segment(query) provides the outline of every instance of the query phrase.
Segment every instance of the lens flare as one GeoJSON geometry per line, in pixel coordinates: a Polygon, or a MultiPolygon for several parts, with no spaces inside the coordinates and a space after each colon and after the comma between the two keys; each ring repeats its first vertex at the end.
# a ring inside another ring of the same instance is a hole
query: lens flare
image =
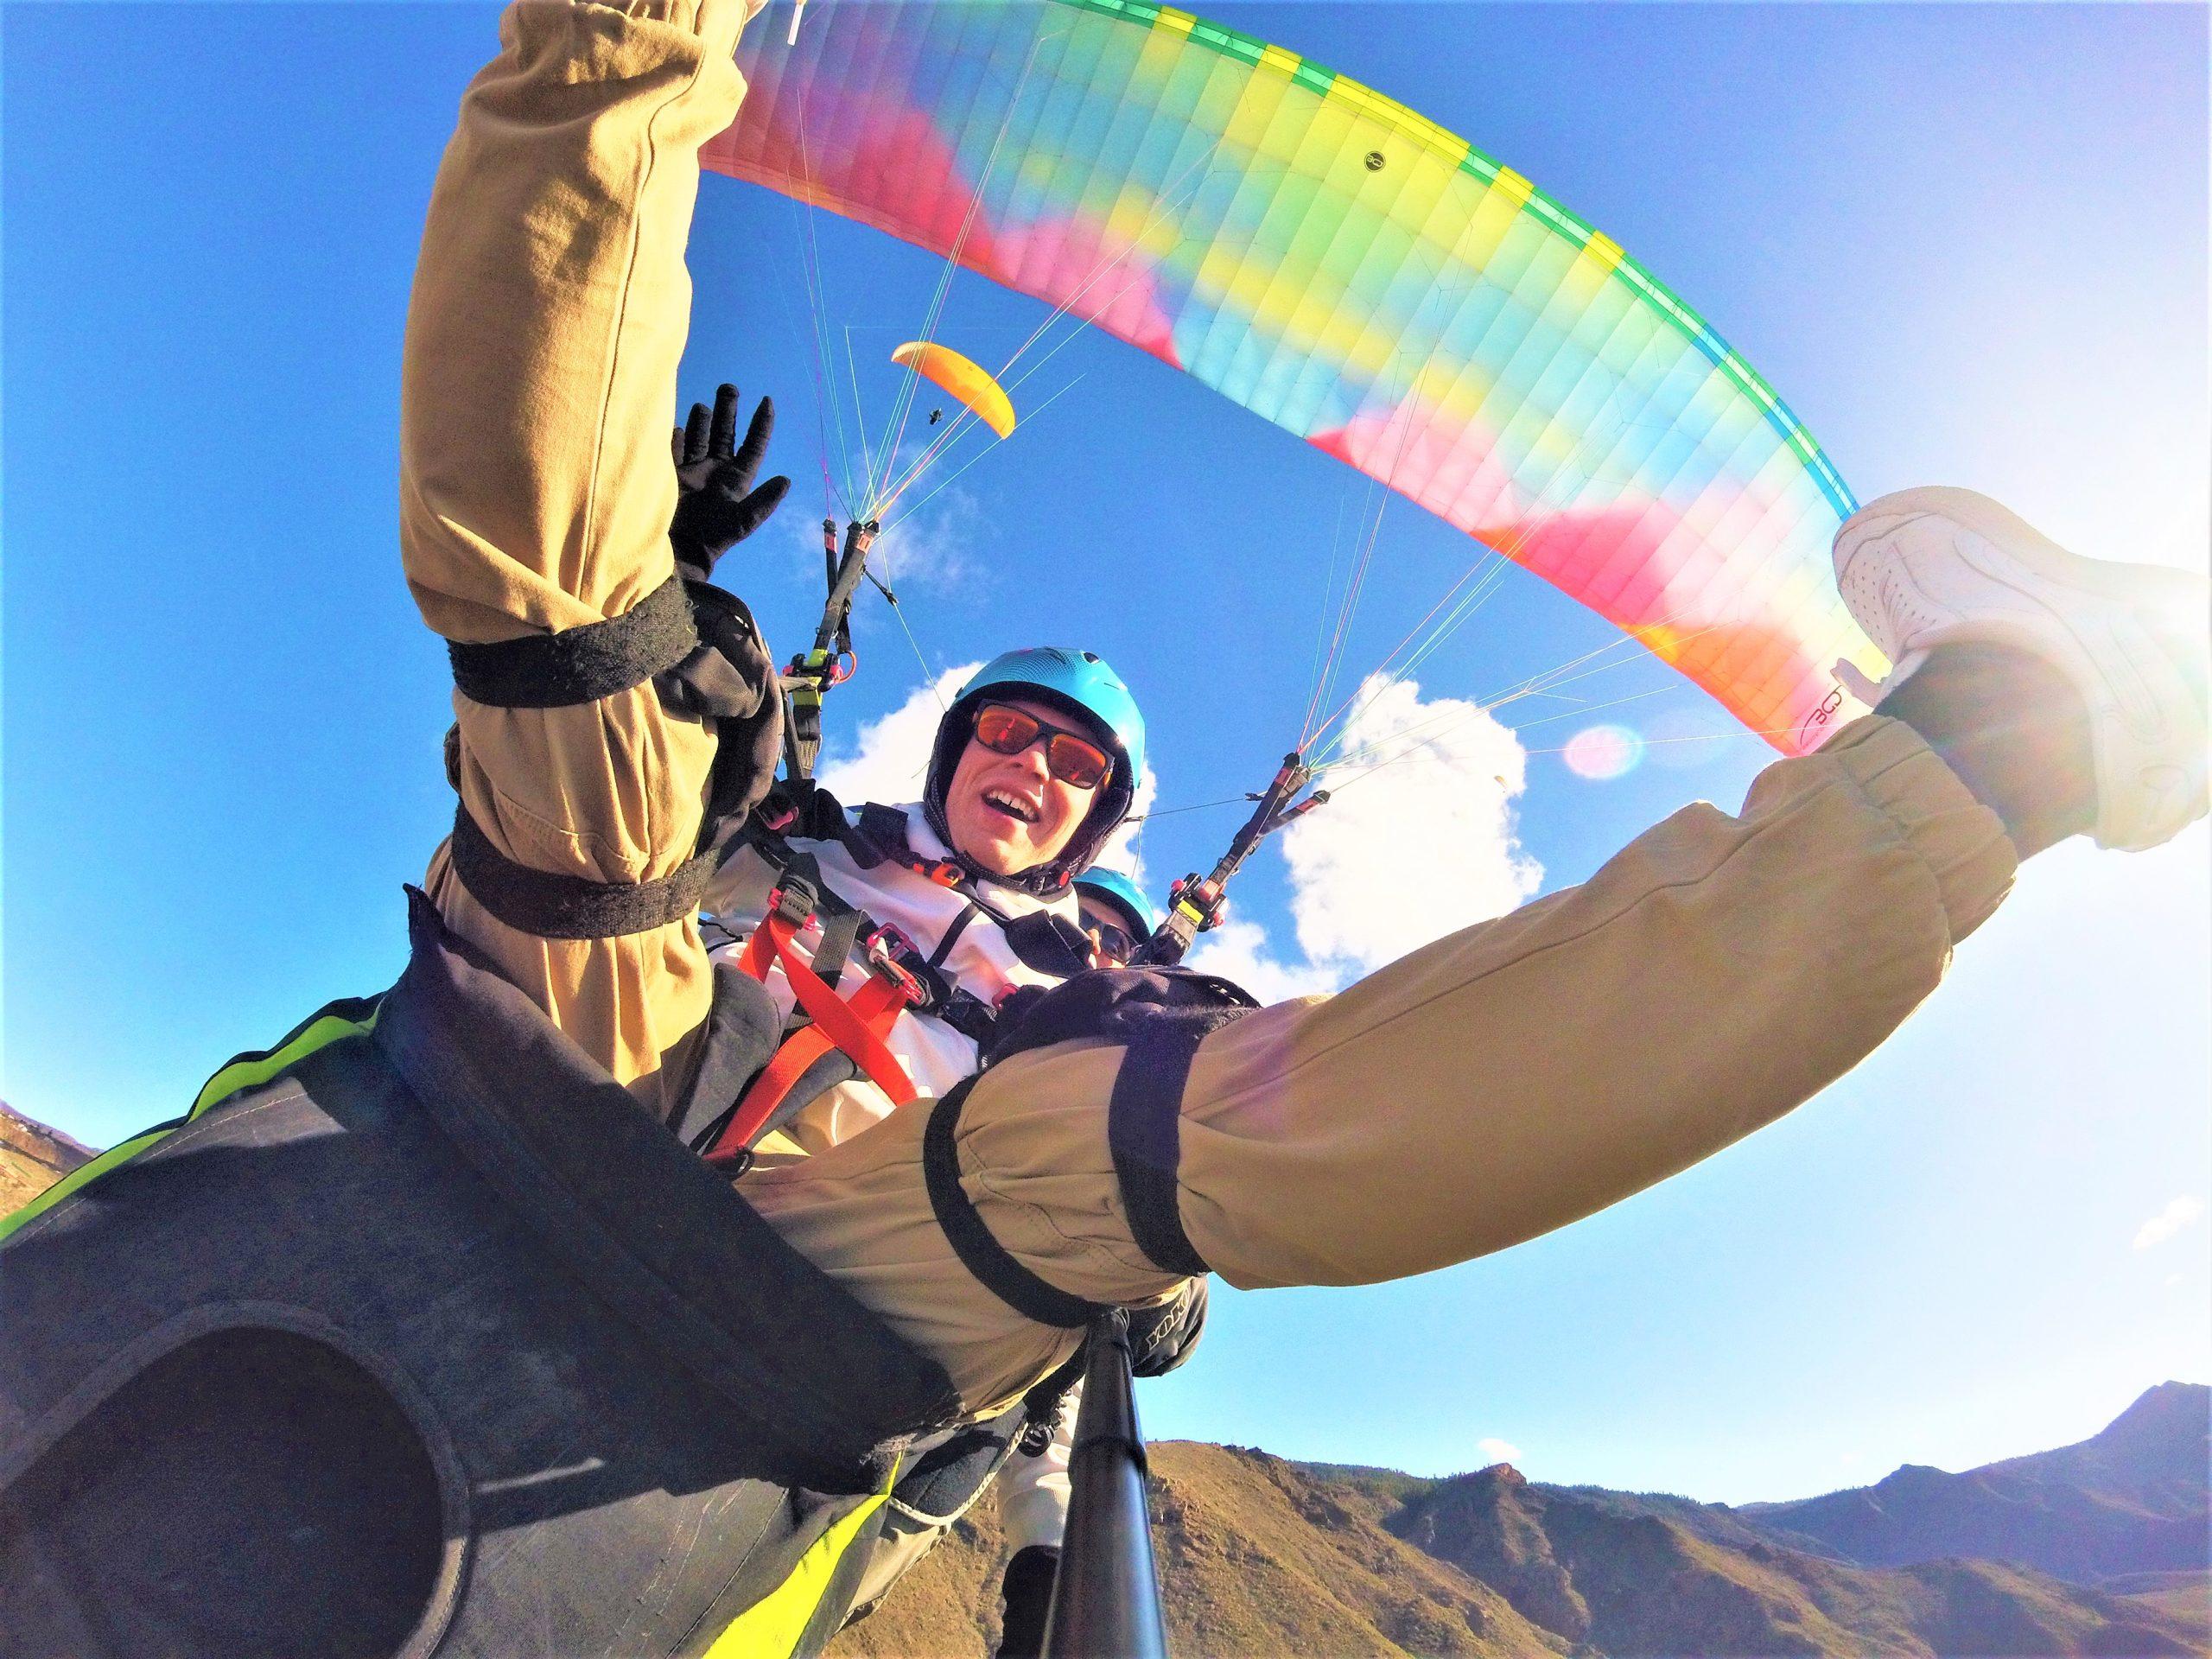
{"type": "Polygon", "coordinates": [[[1583,779],[1598,781],[1615,779],[1634,769],[1643,757],[1645,747],[1642,737],[1630,728],[1609,723],[1592,726],[1575,734],[1564,747],[1563,758],[1569,769],[1583,779]]]}

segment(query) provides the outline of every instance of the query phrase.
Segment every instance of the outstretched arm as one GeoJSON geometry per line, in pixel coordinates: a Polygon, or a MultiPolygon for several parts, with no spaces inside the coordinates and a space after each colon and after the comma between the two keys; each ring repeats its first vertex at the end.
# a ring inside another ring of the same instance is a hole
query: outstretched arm
{"type": "MultiPolygon", "coordinates": [[[[615,6],[520,0],[501,19],[501,53],[471,84],[433,194],[410,313],[404,383],[401,537],[408,582],[428,625],[452,642],[496,643],[619,618],[668,581],[674,568],[667,533],[677,490],[667,444],[691,292],[683,258],[698,184],[697,149],[734,118],[744,86],[730,59],[748,0],[624,0],[615,6]]],[[[531,869],[601,883],[644,883],[668,874],[695,852],[715,736],[711,722],[668,711],[649,682],[577,707],[488,708],[456,691],[461,802],[497,853],[531,869]]],[[[449,925],[487,953],[579,1043],[646,1097],[706,1012],[710,974],[690,918],[607,939],[542,938],[496,920],[455,876],[449,843],[433,859],[428,886],[449,925]]]]}

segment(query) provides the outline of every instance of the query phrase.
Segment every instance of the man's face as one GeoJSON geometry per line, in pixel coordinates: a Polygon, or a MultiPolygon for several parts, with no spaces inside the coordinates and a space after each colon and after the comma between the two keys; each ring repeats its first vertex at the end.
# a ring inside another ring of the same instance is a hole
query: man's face
{"type": "MultiPolygon", "coordinates": [[[[1051,775],[1043,736],[1017,754],[1000,754],[970,738],[961,755],[947,791],[945,811],[954,850],[995,876],[1009,877],[1047,862],[1063,852],[1096,802],[1096,789],[1075,786],[1051,775]]],[[[1078,729],[1065,714],[1041,702],[1009,698],[993,700],[1031,715],[1048,728],[1066,731],[1078,729]]]]}
{"type": "Polygon", "coordinates": [[[1081,926],[1091,940],[1101,965],[1125,965],[1140,941],[1130,931],[1135,924],[1116,906],[1094,896],[1089,890],[1079,889],[1077,895],[1081,926]]]}

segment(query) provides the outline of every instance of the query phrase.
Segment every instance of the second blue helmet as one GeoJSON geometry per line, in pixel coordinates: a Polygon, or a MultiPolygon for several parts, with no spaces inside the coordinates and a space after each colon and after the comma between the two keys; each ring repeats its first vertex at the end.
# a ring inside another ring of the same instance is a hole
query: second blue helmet
{"type": "Polygon", "coordinates": [[[1077,893],[1095,897],[1124,915],[1131,938],[1141,940],[1148,937],[1158,928],[1161,916],[1151,899],[1130,876],[1116,868],[1099,866],[1083,872],[1074,880],[1077,893]]]}

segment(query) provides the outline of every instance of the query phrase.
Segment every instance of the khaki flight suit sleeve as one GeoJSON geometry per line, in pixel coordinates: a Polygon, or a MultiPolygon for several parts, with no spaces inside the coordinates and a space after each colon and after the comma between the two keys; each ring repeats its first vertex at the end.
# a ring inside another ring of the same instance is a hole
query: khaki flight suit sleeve
{"type": "MultiPolygon", "coordinates": [[[[431,200],[409,316],[404,362],[400,524],[407,582],[428,626],[450,641],[489,643],[620,616],[672,575],[667,529],[677,496],[668,440],[691,296],[683,257],[699,179],[698,148],[734,118],[744,85],[731,60],[746,0],[626,0],[613,6],[520,0],[500,20],[501,53],[470,85],[431,200]]],[[[667,874],[695,851],[715,738],[709,724],[666,712],[648,683],[582,707],[502,710],[456,695],[461,800],[498,850],[531,868],[603,882],[639,883],[667,874]]],[[[706,1014],[711,978],[694,920],[607,940],[537,938],[497,922],[463,888],[442,846],[430,864],[427,887],[449,925],[485,951],[569,1034],[651,1104],[706,1014]]]]}
{"type": "MultiPolygon", "coordinates": [[[[1696,804],[1642,835],[1585,884],[1434,942],[1336,995],[1280,1003],[1224,1027],[1199,1046],[1180,1105],[1178,1208],[1186,1235],[1212,1269],[1239,1287],[1368,1283],[1440,1268],[1560,1227],[1692,1165],[1806,1101],[1879,1044],[1936,986],[1956,941],[1982,922],[2009,888],[2017,859],[1999,823],[1908,726],[1868,717],[1812,756],[1776,763],[1757,779],[1740,816],[1696,804]]],[[[1071,1350],[1075,1337],[1024,1319],[966,1273],[932,1222],[921,1174],[923,1111],[910,1109],[798,1167],[749,1176],[746,1193],[786,1237],[949,1366],[973,1406],[1016,1395],[1071,1350]]],[[[1106,1108],[1123,1051],[1091,1041],[1009,1058],[985,1073],[967,1099],[957,1141],[963,1188],[996,1239],[1026,1267],[1062,1290],[1101,1302],[1158,1298],[1177,1283],[1133,1243],[1106,1141],[1106,1108]]]]}

